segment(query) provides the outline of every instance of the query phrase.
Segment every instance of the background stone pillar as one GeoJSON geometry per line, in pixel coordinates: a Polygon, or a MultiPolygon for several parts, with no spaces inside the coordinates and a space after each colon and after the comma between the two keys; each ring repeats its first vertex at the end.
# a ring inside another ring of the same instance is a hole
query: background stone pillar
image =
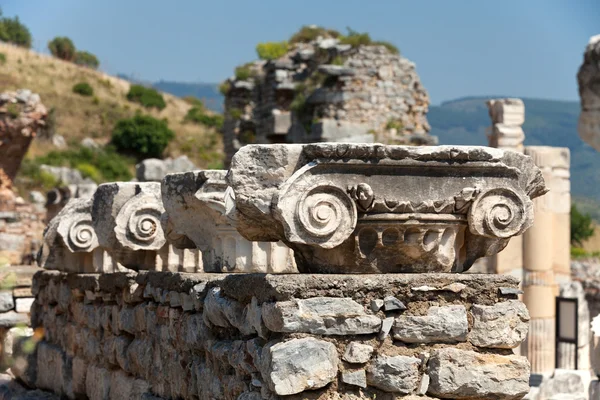
{"type": "MultiPolygon", "coordinates": [[[[493,99],[486,102],[492,122],[492,126],[487,129],[487,133],[489,146],[502,149],[515,151],[523,153],[524,149],[523,143],[525,135],[521,127],[525,120],[525,108],[522,99],[493,99]]],[[[523,240],[522,236],[517,236],[512,238],[504,250],[497,254],[486,259],[487,265],[486,272],[504,274],[508,274],[516,277],[522,280],[523,272],[523,240]]]]}
{"type": "MultiPolygon", "coordinates": [[[[533,226],[523,234],[523,258],[524,274],[522,283],[524,292],[523,300],[529,310],[531,318],[529,335],[525,343],[522,347],[523,354],[527,356],[531,364],[531,371],[535,374],[553,373],[555,360],[555,298],[558,288],[555,281],[554,264],[554,252],[552,248],[555,236],[553,232],[555,217],[552,208],[551,196],[547,195],[533,200],[535,220],[533,226]]],[[[533,158],[534,163],[541,169],[546,182],[551,181],[553,176],[552,167],[553,163],[552,159],[556,154],[555,148],[540,146],[529,146],[525,148],[525,153],[533,158]]]]}

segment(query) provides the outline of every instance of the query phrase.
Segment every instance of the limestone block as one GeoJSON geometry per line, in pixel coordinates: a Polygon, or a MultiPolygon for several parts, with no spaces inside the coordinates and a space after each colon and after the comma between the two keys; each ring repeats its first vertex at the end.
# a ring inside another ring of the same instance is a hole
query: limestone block
{"type": "Polygon", "coordinates": [[[529,392],[529,363],[524,357],[516,356],[504,356],[492,354],[483,354],[451,348],[433,350],[428,363],[428,368],[430,379],[430,385],[427,393],[432,396],[447,398],[474,399],[520,399],[529,392]]]}
{"type": "Polygon", "coordinates": [[[343,356],[343,360],[351,363],[355,363],[360,364],[368,362],[374,350],[372,346],[366,344],[362,344],[357,342],[351,342],[346,348],[343,356]]]}
{"type": "Polygon", "coordinates": [[[381,326],[380,318],[365,313],[363,306],[348,298],[315,297],[314,298],[271,303],[266,303],[263,307],[262,312],[263,320],[267,328],[275,332],[304,332],[313,334],[332,335],[352,335],[369,334],[378,332],[381,326]]]}
{"type": "Polygon", "coordinates": [[[111,374],[109,370],[95,365],[89,365],[87,371],[85,383],[87,397],[91,400],[110,400],[110,396],[111,374]]]}
{"type": "Polygon", "coordinates": [[[35,385],[39,388],[49,390],[55,393],[60,394],[65,393],[64,389],[70,378],[66,376],[64,355],[59,347],[41,341],[37,346],[37,377],[35,385]]]}
{"type": "Polygon", "coordinates": [[[529,325],[529,314],[524,304],[517,300],[509,300],[509,301],[498,303],[492,306],[474,305],[471,310],[473,317],[473,326],[468,338],[470,342],[476,346],[482,347],[503,348],[515,348],[519,346],[527,336],[529,325]]]}
{"type": "Polygon", "coordinates": [[[235,215],[237,230],[249,240],[272,241],[281,240],[296,252],[297,267],[303,272],[349,273],[396,272],[460,272],[469,268],[477,258],[494,254],[504,248],[512,236],[522,234],[533,222],[533,199],[547,192],[540,171],[530,159],[521,154],[483,147],[440,146],[434,147],[410,147],[361,144],[324,143],[305,145],[247,145],[233,157],[231,168],[226,178],[233,191],[232,202],[235,206],[228,215],[235,215]]]}
{"type": "Polygon", "coordinates": [[[540,399],[557,400],[593,400],[596,398],[588,396],[588,389],[590,378],[588,371],[580,371],[556,369],[553,375],[543,380],[540,389],[540,399]]]}
{"type": "Polygon", "coordinates": [[[426,316],[401,316],[396,318],[393,329],[393,338],[408,343],[454,342],[466,341],[468,330],[468,325],[466,309],[463,305],[452,305],[439,307],[435,306],[430,307],[426,316]]]}
{"type": "Polygon", "coordinates": [[[213,272],[264,272],[283,273],[296,272],[292,252],[281,243],[263,243],[251,242],[242,237],[235,229],[235,221],[226,214],[226,203],[231,194],[227,189],[227,184],[224,179],[226,171],[218,170],[208,170],[166,175],[162,183],[162,191],[167,221],[167,233],[170,241],[179,247],[195,247],[201,250],[203,270],[213,272]]]}
{"type": "Polygon", "coordinates": [[[352,371],[348,370],[342,372],[341,377],[342,382],[354,386],[365,388],[367,387],[367,379],[365,370],[361,369],[352,371]]]}
{"type": "Polygon", "coordinates": [[[263,377],[268,383],[271,390],[278,395],[289,395],[323,387],[334,380],[337,376],[338,368],[338,355],[334,344],[312,338],[305,338],[301,339],[294,339],[265,347],[262,356],[266,361],[261,371],[263,377]]]}
{"type": "Polygon", "coordinates": [[[414,392],[418,386],[420,378],[419,368],[421,364],[421,360],[415,357],[401,356],[378,356],[371,364],[367,371],[367,381],[369,385],[387,392],[407,394],[414,392]]]}
{"type": "Polygon", "coordinates": [[[2,313],[13,309],[14,308],[14,304],[13,293],[10,291],[0,291],[0,313],[2,313]]]}
{"type": "Polygon", "coordinates": [[[18,313],[29,313],[32,305],[35,299],[36,298],[30,297],[32,298],[17,298],[15,302],[15,311],[18,313]]]}

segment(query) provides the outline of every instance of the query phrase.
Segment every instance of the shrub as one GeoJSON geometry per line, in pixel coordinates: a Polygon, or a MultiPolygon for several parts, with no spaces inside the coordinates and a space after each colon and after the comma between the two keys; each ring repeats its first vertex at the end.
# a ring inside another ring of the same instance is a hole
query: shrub
{"type": "Polygon", "coordinates": [[[222,95],[226,96],[231,88],[231,85],[229,81],[228,80],[223,82],[219,85],[219,91],[222,95]]]}
{"type": "Polygon", "coordinates": [[[190,95],[191,96],[186,96],[182,98],[185,102],[195,107],[199,107],[204,108],[204,102],[200,99],[194,96],[190,95]]]}
{"type": "MultiPolygon", "coordinates": [[[[32,38],[29,30],[26,26],[21,23],[18,17],[12,18],[0,18],[0,40],[3,41],[15,44],[15,45],[27,48],[31,47],[32,38]]],[[[0,17],[2,14],[0,10],[0,17]]]]}
{"type": "Polygon", "coordinates": [[[4,53],[0,53],[0,64],[5,64],[7,59],[5,54],[4,53]]]}
{"type": "Polygon", "coordinates": [[[93,54],[89,52],[85,51],[76,51],[74,58],[74,63],[78,65],[84,66],[89,68],[96,69],[99,67],[99,61],[97,57],[93,54]]]}
{"type": "Polygon", "coordinates": [[[389,52],[393,54],[400,54],[400,52],[398,48],[396,46],[389,42],[385,41],[376,41],[371,44],[376,45],[380,45],[386,47],[389,52]]]}
{"type": "Polygon", "coordinates": [[[403,125],[401,121],[390,119],[387,123],[385,128],[388,130],[395,129],[400,132],[403,130],[403,125]]]}
{"type": "Polygon", "coordinates": [[[352,28],[348,28],[348,34],[340,38],[340,43],[344,44],[348,44],[355,48],[356,47],[364,45],[368,45],[372,44],[372,42],[369,33],[360,33],[351,29],[352,28]]]}
{"type": "Polygon", "coordinates": [[[340,32],[333,30],[329,30],[322,27],[314,26],[304,26],[291,37],[289,42],[292,44],[299,43],[308,43],[314,40],[319,36],[336,38],[340,36],[340,32]]]}
{"type": "Polygon", "coordinates": [[[44,164],[56,166],[64,166],[78,169],[85,176],[89,177],[97,182],[118,181],[129,181],[132,177],[130,169],[135,162],[117,153],[111,146],[103,149],[92,149],[80,146],[73,149],[62,151],[53,151],[34,160],[37,165],[44,164]]]}
{"type": "Polygon", "coordinates": [[[204,125],[208,127],[213,127],[219,129],[222,127],[224,120],[223,116],[219,114],[210,115],[206,113],[203,105],[193,107],[189,110],[184,119],[184,122],[191,122],[198,123],[204,125]]]}
{"type": "Polygon", "coordinates": [[[93,165],[89,163],[80,163],[75,166],[75,170],[76,169],[81,173],[84,178],[89,178],[96,182],[97,183],[101,183],[102,181],[102,176],[99,170],[93,165]]]}
{"type": "Polygon", "coordinates": [[[240,66],[236,67],[235,72],[235,76],[237,80],[247,80],[250,78],[255,76],[255,72],[251,69],[249,64],[247,64],[240,66]]]}
{"type": "Polygon", "coordinates": [[[84,96],[93,96],[94,92],[93,88],[86,82],[82,82],[75,84],[72,89],[73,93],[75,93],[84,96]]]}
{"type": "Polygon", "coordinates": [[[572,205],[571,210],[570,216],[571,224],[571,245],[574,246],[582,247],[585,240],[591,237],[594,233],[594,227],[591,218],[589,214],[582,214],[575,205],[572,205]]]}
{"type": "Polygon", "coordinates": [[[232,119],[240,119],[243,114],[242,110],[241,110],[237,108],[232,108],[228,110],[228,112],[232,119]]]}
{"type": "Polygon", "coordinates": [[[287,53],[289,47],[287,41],[281,42],[271,42],[259,43],[256,47],[256,51],[260,59],[267,60],[273,60],[281,57],[287,53]]]}
{"type": "Polygon", "coordinates": [[[20,109],[18,105],[13,103],[11,103],[7,105],[7,112],[10,117],[14,119],[18,117],[20,113],[20,109]]]}
{"type": "Polygon", "coordinates": [[[48,48],[52,55],[60,59],[67,61],[73,61],[75,57],[76,51],[75,46],[70,38],[66,37],[56,37],[48,43],[48,48]]]}
{"type": "Polygon", "coordinates": [[[157,157],[161,157],[163,152],[169,143],[175,136],[174,132],[169,129],[166,121],[157,119],[149,116],[139,114],[131,118],[118,121],[113,131],[112,138],[112,143],[118,151],[132,154],[140,158],[157,157]]]}
{"type": "Polygon", "coordinates": [[[164,109],[166,106],[163,96],[157,90],[140,85],[135,84],[131,86],[129,91],[127,94],[127,100],[138,103],[142,105],[147,108],[155,107],[160,110],[164,109]]]}

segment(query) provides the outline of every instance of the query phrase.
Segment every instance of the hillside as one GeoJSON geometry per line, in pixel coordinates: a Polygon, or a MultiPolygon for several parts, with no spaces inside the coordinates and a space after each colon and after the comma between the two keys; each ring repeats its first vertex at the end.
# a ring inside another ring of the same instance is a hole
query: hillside
{"type": "MultiPolygon", "coordinates": [[[[5,55],[6,61],[0,68],[0,92],[22,88],[26,88],[38,93],[48,109],[54,109],[56,133],[63,136],[70,148],[75,147],[84,138],[89,137],[101,144],[107,144],[114,126],[119,119],[130,117],[139,112],[167,120],[176,137],[167,149],[167,156],[177,156],[185,153],[199,167],[218,167],[222,159],[221,135],[215,130],[196,124],[183,122],[185,116],[192,106],[185,101],[172,95],[163,94],[167,106],[162,110],[148,109],[125,99],[131,83],[121,79],[48,56],[0,42],[0,53],[5,55]],[[86,97],[73,93],[72,86],[80,82],[88,82],[94,90],[94,96],[86,97]]],[[[27,157],[31,159],[57,149],[47,143],[34,141],[27,157]]]]}
{"type": "MultiPolygon", "coordinates": [[[[526,135],[525,145],[543,145],[567,147],[571,150],[571,189],[574,200],[584,211],[593,215],[596,220],[600,220],[600,160],[600,154],[580,140],[577,131],[577,123],[580,107],[578,102],[567,102],[524,98],[525,108],[525,123],[523,127],[526,135]]],[[[484,97],[470,97],[447,102],[439,106],[430,107],[428,119],[432,127],[431,134],[438,136],[441,144],[487,145],[485,129],[490,123],[484,97]]],[[[490,96],[490,98],[504,96],[490,96]]]]}

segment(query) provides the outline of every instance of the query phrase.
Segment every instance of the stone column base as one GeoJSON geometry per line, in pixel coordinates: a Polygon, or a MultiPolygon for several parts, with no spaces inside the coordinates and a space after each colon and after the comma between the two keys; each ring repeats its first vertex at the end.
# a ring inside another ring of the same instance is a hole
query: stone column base
{"type": "Polygon", "coordinates": [[[421,274],[327,275],[194,274],[158,272],[94,275],[74,275],[45,271],[35,275],[32,325],[45,328],[45,335],[25,372],[20,373],[35,387],[70,397],[146,399],[153,398],[212,399],[299,399],[483,399],[519,399],[529,392],[529,362],[512,352],[526,337],[529,314],[518,298],[518,281],[512,277],[496,275],[421,274]]]}

